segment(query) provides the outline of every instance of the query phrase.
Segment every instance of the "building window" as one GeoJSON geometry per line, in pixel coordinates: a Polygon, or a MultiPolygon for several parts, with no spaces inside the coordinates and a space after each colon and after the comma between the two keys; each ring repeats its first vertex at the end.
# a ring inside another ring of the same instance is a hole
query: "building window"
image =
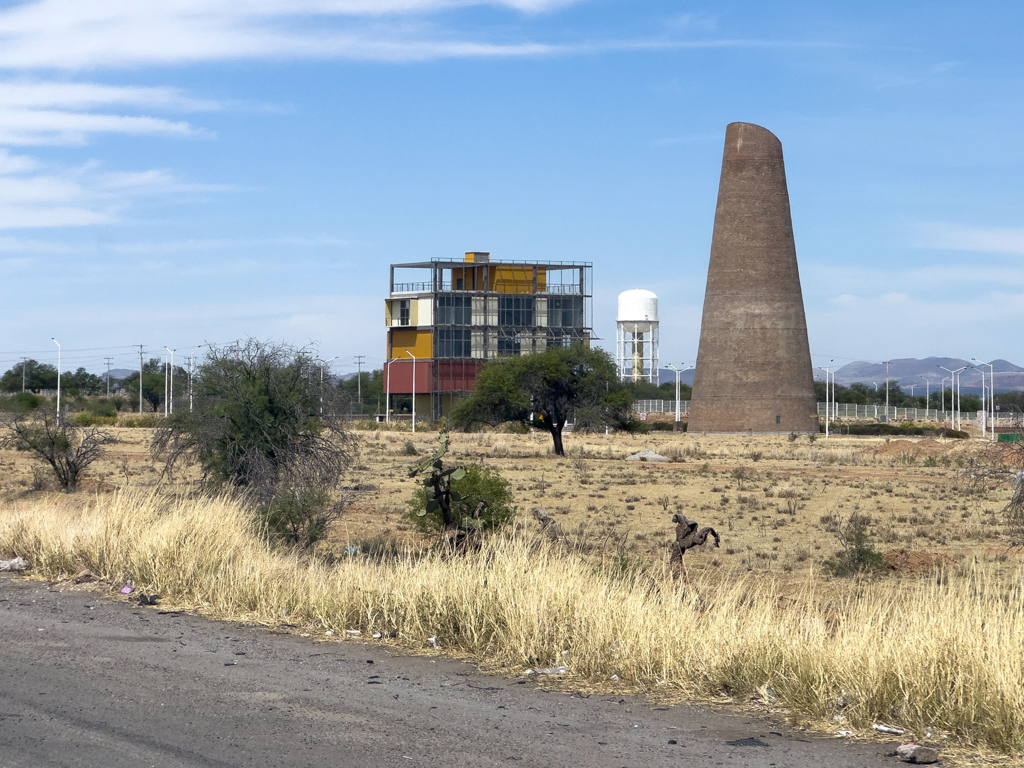
{"type": "Polygon", "coordinates": [[[519,355],[521,350],[521,335],[517,333],[507,336],[499,336],[497,340],[497,350],[499,356],[519,355]]]}
{"type": "Polygon", "coordinates": [[[564,334],[558,331],[549,331],[547,339],[547,347],[550,348],[567,347],[571,346],[573,339],[570,334],[564,334]]]}
{"type": "Polygon", "coordinates": [[[533,297],[515,296],[501,296],[498,302],[498,325],[506,327],[510,326],[515,327],[533,326],[534,322],[534,301],[533,297]]]}
{"type": "Polygon", "coordinates": [[[437,329],[436,334],[436,343],[437,347],[436,354],[437,358],[471,358],[471,331],[462,329],[437,329]]]}
{"type": "Polygon", "coordinates": [[[437,299],[437,307],[435,325],[471,325],[471,297],[462,296],[440,295],[437,299]]]}
{"type": "Polygon", "coordinates": [[[410,300],[398,300],[399,318],[399,325],[404,326],[410,325],[410,317],[411,313],[410,304],[410,300]]]}
{"type": "Polygon", "coordinates": [[[555,297],[548,298],[548,326],[553,327],[582,328],[584,324],[583,309],[583,297],[555,297]]]}

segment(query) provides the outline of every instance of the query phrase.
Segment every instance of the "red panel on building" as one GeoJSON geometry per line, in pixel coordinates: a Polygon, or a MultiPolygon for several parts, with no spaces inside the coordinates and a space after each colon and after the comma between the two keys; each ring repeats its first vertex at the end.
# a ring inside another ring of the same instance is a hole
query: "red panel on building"
{"type": "Polygon", "coordinates": [[[438,380],[437,389],[442,392],[461,391],[466,392],[474,390],[476,379],[483,362],[479,360],[441,360],[436,362],[438,380]]]}
{"type": "MultiPolygon", "coordinates": [[[[412,394],[413,361],[395,360],[385,365],[385,390],[389,389],[391,394],[412,394]]],[[[430,359],[415,362],[416,395],[430,393],[433,389],[433,368],[434,362],[430,359]]]]}

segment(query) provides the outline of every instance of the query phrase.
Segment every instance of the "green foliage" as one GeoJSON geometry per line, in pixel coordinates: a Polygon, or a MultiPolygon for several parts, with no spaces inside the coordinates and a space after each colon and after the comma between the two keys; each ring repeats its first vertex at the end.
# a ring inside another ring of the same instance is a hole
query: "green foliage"
{"type": "Polygon", "coordinates": [[[410,471],[412,477],[422,475],[421,484],[407,503],[410,509],[409,517],[420,531],[449,531],[453,530],[478,531],[496,529],[509,521],[515,514],[510,484],[497,471],[473,465],[462,467],[444,467],[443,458],[447,454],[449,435],[441,432],[438,448],[434,455],[410,471]]]}
{"type": "Polygon", "coordinates": [[[42,390],[55,390],[57,386],[57,367],[47,364],[41,364],[32,358],[16,365],[4,373],[0,380],[0,390],[7,392],[21,392],[23,384],[23,371],[24,373],[24,384],[27,391],[37,393],[42,390]]]}
{"type": "Polygon", "coordinates": [[[334,517],[331,512],[332,507],[329,493],[324,488],[300,490],[280,488],[273,498],[258,508],[258,514],[272,538],[293,546],[311,547],[326,536],[327,530],[334,517]]]}
{"type": "Polygon", "coordinates": [[[383,369],[369,371],[363,371],[354,376],[338,381],[337,386],[338,391],[343,394],[344,400],[347,404],[346,409],[355,414],[371,414],[384,413],[384,403],[385,385],[383,369]],[[360,390],[362,399],[361,406],[359,402],[360,390]]]}
{"type": "Polygon", "coordinates": [[[632,396],[617,379],[614,363],[605,351],[576,344],[569,347],[552,348],[537,354],[508,357],[488,362],[481,370],[474,393],[456,406],[452,413],[452,424],[467,430],[478,424],[495,425],[506,422],[517,422],[548,431],[552,436],[556,455],[565,456],[561,433],[566,422],[575,416],[577,430],[602,429],[607,426],[625,430],[632,426],[632,396]]]}
{"type": "Polygon", "coordinates": [[[845,577],[858,573],[882,570],[885,566],[882,556],[870,543],[870,517],[853,514],[845,522],[838,520],[834,527],[833,532],[842,547],[833,560],[826,560],[823,564],[826,569],[835,576],[845,577]]]}
{"type": "Polygon", "coordinates": [[[316,358],[306,350],[250,340],[240,345],[210,349],[195,377],[195,409],[175,411],[153,438],[152,452],[166,461],[169,472],[178,461],[197,461],[208,484],[242,489],[256,501],[271,533],[286,532],[285,540],[306,545],[318,539],[325,525],[340,514],[344,501],[332,501],[332,491],[338,488],[341,476],[350,463],[349,440],[343,425],[344,414],[334,387],[321,388],[316,358]]]}
{"type": "Polygon", "coordinates": [[[960,439],[967,439],[969,436],[967,432],[941,427],[934,428],[918,426],[912,422],[881,423],[871,422],[862,422],[840,423],[833,422],[831,430],[834,434],[892,436],[921,436],[944,437],[960,439]]]}
{"type": "Polygon", "coordinates": [[[22,413],[34,410],[39,407],[44,403],[44,399],[29,392],[20,392],[6,397],[0,397],[0,410],[22,413]]]}
{"type": "Polygon", "coordinates": [[[75,413],[70,416],[71,420],[78,425],[87,427],[99,425],[108,426],[115,426],[118,420],[116,415],[107,416],[103,415],[99,415],[87,410],[75,413]]]}
{"type": "MultiPolygon", "coordinates": [[[[513,518],[516,512],[510,483],[496,470],[472,464],[464,467],[465,475],[452,483],[452,490],[459,495],[459,500],[453,501],[451,509],[453,525],[463,529],[493,530],[503,526],[513,518]],[[481,501],[485,503],[476,520],[472,516],[481,501]]],[[[407,502],[410,509],[409,517],[419,531],[440,531],[444,524],[438,515],[420,514],[425,511],[427,501],[425,489],[416,489],[412,499],[407,502]]]]}

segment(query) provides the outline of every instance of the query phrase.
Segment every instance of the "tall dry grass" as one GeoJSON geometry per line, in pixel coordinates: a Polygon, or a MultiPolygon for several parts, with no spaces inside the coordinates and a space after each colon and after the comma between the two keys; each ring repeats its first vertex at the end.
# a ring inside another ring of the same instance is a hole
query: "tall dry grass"
{"type": "Polygon", "coordinates": [[[260,538],[246,510],[228,499],[176,500],[124,492],[82,504],[73,500],[29,502],[0,511],[0,553],[28,558],[39,575],[56,580],[84,568],[115,581],[123,578],[215,617],[276,624],[283,617],[340,634],[347,629],[396,634],[397,642],[421,648],[432,635],[443,647],[511,668],[565,664],[577,681],[607,681],[614,673],[625,684],[646,688],[675,688],[690,694],[747,696],[768,684],[795,717],[823,722],[839,720],[863,728],[880,719],[919,734],[926,725],[945,730],[963,743],[1015,752],[1024,746],[1024,673],[1020,643],[1024,633],[1024,604],[1021,586],[993,583],[980,571],[908,585],[853,584],[840,600],[823,601],[812,583],[783,606],[773,583],[742,576],[716,583],[674,584],[671,579],[619,562],[596,563],[535,540],[519,537],[490,539],[478,554],[454,558],[410,555],[380,562],[357,558],[329,566],[275,551],[260,538]]]}

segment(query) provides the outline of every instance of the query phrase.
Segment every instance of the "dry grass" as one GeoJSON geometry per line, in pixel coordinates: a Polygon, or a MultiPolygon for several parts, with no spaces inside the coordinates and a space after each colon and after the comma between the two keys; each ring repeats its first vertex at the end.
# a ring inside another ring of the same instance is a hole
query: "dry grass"
{"type": "Polygon", "coordinates": [[[1024,635],[1024,597],[1019,579],[1005,585],[989,579],[982,570],[964,570],[959,576],[906,583],[853,583],[838,598],[826,599],[810,577],[784,601],[767,575],[733,574],[732,578],[673,582],[659,566],[613,557],[596,562],[520,534],[491,539],[479,554],[452,559],[412,552],[379,561],[357,556],[331,565],[272,550],[257,534],[245,509],[227,499],[187,500],[125,490],[90,500],[31,498],[9,504],[0,516],[0,553],[26,556],[40,576],[55,580],[86,568],[117,583],[125,577],[175,603],[217,617],[273,624],[285,621],[340,635],[349,629],[383,633],[405,647],[422,648],[430,636],[448,651],[472,656],[488,667],[509,669],[566,664],[573,685],[605,684],[615,674],[628,687],[703,696],[722,694],[746,699],[769,684],[795,719],[862,729],[879,720],[904,726],[919,737],[926,726],[940,729],[961,743],[1019,752],[1024,745],[1024,671],[1019,639],[1024,635]]]}

